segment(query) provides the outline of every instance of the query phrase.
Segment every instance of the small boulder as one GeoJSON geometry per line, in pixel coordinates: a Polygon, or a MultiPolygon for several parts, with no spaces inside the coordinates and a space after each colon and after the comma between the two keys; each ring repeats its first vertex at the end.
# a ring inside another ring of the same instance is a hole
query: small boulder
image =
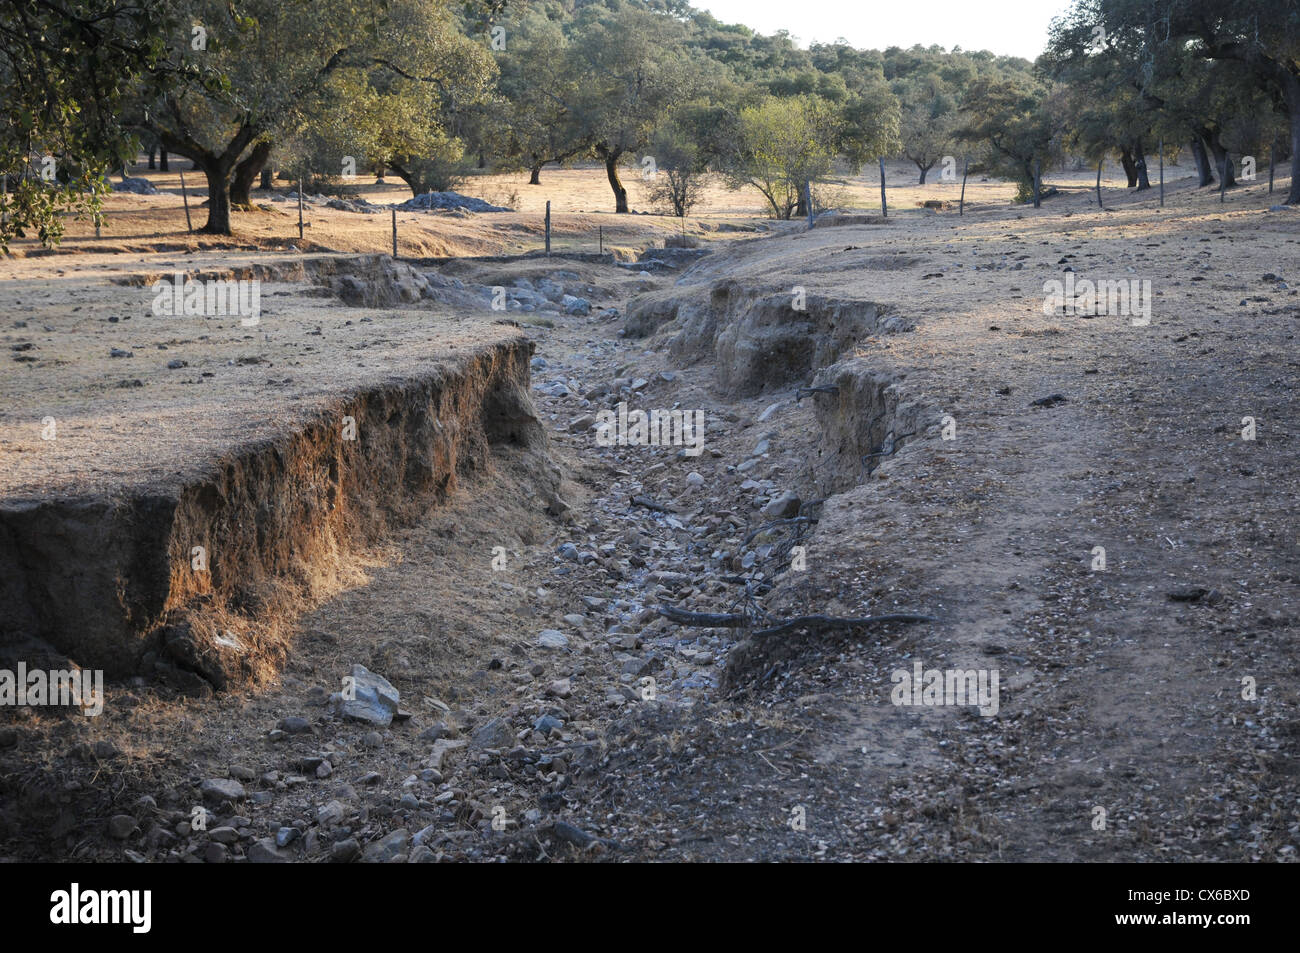
{"type": "Polygon", "coordinates": [[[346,693],[341,706],[341,712],[344,718],[384,726],[390,725],[399,707],[399,693],[387,680],[358,664],[353,664],[351,673],[354,683],[350,692],[346,693]]]}
{"type": "Polygon", "coordinates": [[[762,509],[763,515],[776,519],[790,518],[798,514],[802,502],[799,496],[792,491],[787,491],[780,496],[769,501],[762,509]]]}
{"type": "Polygon", "coordinates": [[[207,779],[200,784],[200,793],[205,799],[213,802],[236,801],[245,799],[246,795],[245,789],[238,781],[231,779],[207,779]]]}
{"type": "Polygon", "coordinates": [[[542,631],[538,637],[537,644],[541,647],[551,649],[560,649],[567,648],[569,644],[568,637],[558,630],[548,629],[542,631]]]}

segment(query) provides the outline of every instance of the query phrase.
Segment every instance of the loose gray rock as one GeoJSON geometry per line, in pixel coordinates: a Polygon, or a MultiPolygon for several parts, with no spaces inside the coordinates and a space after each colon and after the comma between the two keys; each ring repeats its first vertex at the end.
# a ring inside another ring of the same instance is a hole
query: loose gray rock
{"type": "Polygon", "coordinates": [[[157,188],[148,180],[141,177],[123,177],[120,182],[112,185],[112,191],[146,195],[157,195],[157,188]]]}
{"type": "Polygon", "coordinates": [[[240,837],[239,833],[235,828],[227,826],[213,828],[209,833],[209,838],[214,841],[228,845],[237,842],[240,837]]]}
{"type": "Polygon", "coordinates": [[[475,213],[488,212],[507,212],[512,210],[506,207],[492,205],[484,200],[463,195],[453,191],[437,192],[431,191],[415,197],[397,206],[397,209],[410,211],[419,210],[425,211],[434,210],[450,211],[463,210],[475,213]]]}
{"type": "Polygon", "coordinates": [[[562,300],[565,313],[569,315],[585,316],[589,314],[591,309],[590,302],[584,298],[567,295],[565,295],[562,300]]]}
{"type": "Polygon", "coordinates": [[[560,840],[584,849],[596,840],[594,836],[565,821],[556,821],[553,828],[554,835],[560,840]]]}
{"type": "Polygon", "coordinates": [[[496,749],[509,747],[514,744],[515,736],[509,724],[500,718],[493,718],[486,722],[473,732],[471,739],[471,746],[475,748],[491,748],[496,749]]]}
{"type": "Polygon", "coordinates": [[[321,827],[333,826],[341,822],[346,814],[346,808],[339,800],[331,800],[317,811],[317,820],[321,827]]]}
{"type": "Polygon", "coordinates": [[[389,862],[405,853],[410,837],[409,831],[405,829],[400,829],[390,833],[382,838],[367,845],[362,854],[362,863],[385,863],[389,862]]]}
{"type": "Polygon", "coordinates": [[[246,796],[245,788],[237,781],[232,779],[206,779],[200,786],[200,793],[205,799],[216,802],[243,800],[246,796]]]}
{"type": "Polygon", "coordinates": [[[348,862],[355,858],[360,852],[360,845],[356,839],[350,837],[333,844],[330,849],[330,859],[335,862],[348,862]]]}
{"type": "Polygon", "coordinates": [[[449,726],[444,722],[440,721],[425,729],[417,736],[420,741],[435,742],[442,738],[450,737],[453,733],[449,726]]]}
{"type": "Polygon", "coordinates": [[[344,718],[384,726],[390,725],[399,707],[399,692],[387,680],[358,664],[353,664],[350,676],[354,679],[355,697],[350,700],[345,698],[342,703],[341,712],[344,718]]]}
{"type": "Polygon", "coordinates": [[[455,740],[443,738],[434,743],[428,761],[429,767],[442,773],[445,756],[450,752],[467,747],[468,742],[464,740],[455,740]]]}
{"type": "Polygon", "coordinates": [[[564,724],[557,718],[549,714],[545,714],[538,718],[533,727],[533,730],[544,735],[548,735],[558,733],[564,724]]]}
{"type": "Polygon", "coordinates": [[[290,861],[290,857],[278,850],[273,838],[262,838],[253,844],[248,853],[248,859],[250,863],[285,863],[290,861]]]}
{"type": "Polygon", "coordinates": [[[537,639],[539,647],[551,649],[560,649],[567,648],[569,644],[569,640],[562,632],[552,629],[542,630],[537,639]]]}
{"type": "Polygon", "coordinates": [[[789,518],[798,514],[802,502],[799,496],[792,491],[787,491],[780,496],[774,499],[764,506],[762,510],[763,515],[777,519],[789,518]]]}

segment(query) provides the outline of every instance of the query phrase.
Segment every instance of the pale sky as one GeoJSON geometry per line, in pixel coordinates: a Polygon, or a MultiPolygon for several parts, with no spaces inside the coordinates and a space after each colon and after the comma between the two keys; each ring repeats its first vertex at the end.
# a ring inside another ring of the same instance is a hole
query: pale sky
{"type": "Polygon", "coordinates": [[[706,10],[723,23],[741,23],[765,35],[787,29],[805,49],[811,41],[831,43],[841,36],[856,48],[884,49],[890,46],[938,45],[950,50],[955,44],[968,51],[987,49],[997,54],[1022,56],[1032,61],[1044,48],[1049,21],[1069,9],[1068,0],[895,0],[695,0],[691,5],[706,10]]]}

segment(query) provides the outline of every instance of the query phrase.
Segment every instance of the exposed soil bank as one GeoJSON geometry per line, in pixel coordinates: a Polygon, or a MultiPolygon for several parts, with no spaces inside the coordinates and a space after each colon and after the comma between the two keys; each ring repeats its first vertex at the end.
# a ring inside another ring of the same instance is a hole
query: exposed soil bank
{"type": "Polygon", "coordinates": [[[668,334],[668,354],[677,362],[716,361],[716,383],[723,393],[746,396],[806,380],[816,371],[851,355],[853,346],[867,336],[907,331],[911,325],[887,306],[869,301],[847,300],[810,293],[800,285],[779,293],[726,279],[707,286],[644,296],[629,304],[625,333],[631,337],[646,336],[662,329],[668,334]]]}
{"type": "Polygon", "coordinates": [[[219,688],[280,666],[286,647],[277,621],[295,607],[337,587],[346,573],[346,554],[379,538],[392,526],[409,523],[446,497],[461,476],[486,467],[494,443],[542,448],[546,440],[527,394],[532,341],[516,339],[480,347],[474,353],[438,364],[426,374],[363,388],[338,398],[295,428],[272,438],[232,449],[211,462],[204,475],[120,498],[65,498],[0,506],[0,644],[46,642],[78,664],[118,676],[138,672],[163,653],[219,688]]]}
{"type": "Polygon", "coordinates": [[[911,396],[900,378],[889,371],[873,367],[869,361],[856,359],[822,369],[813,380],[814,404],[820,435],[808,477],[819,498],[846,491],[865,481],[884,459],[899,451],[907,442],[935,435],[942,415],[923,401],[911,396]]]}

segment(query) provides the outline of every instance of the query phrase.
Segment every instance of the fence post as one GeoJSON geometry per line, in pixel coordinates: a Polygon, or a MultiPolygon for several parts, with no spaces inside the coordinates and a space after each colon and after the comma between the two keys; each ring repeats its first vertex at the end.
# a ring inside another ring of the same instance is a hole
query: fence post
{"type": "Polygon", "coordinates": [[[551,200],[546,201],[545,224],[545,253],[549,256],[551,252],[551,200]]]}
{"type": "Polygon", "coordinates": [[[1041,188],[1041,160],[1035,159],[1033,198],[1034,208],[1037,209],[1041,207],[1041,198],[1040,194],[1041,188]]]}
{"type": "Polygon", "coordinates": [[[807,207],[807,219],[809,228],[811,228],[813,223],[814,218],[813,203],[810,183],[805,183],[805,199],[807,207]]]}
{"type": "Polygon", "coordinates": [[[183,173],[183,169],[178,169],[180,179],[181,189],[184,206],[187,225],[187,233],[193,234],[192,224],[188,202],[188,198],[183,173]]]}
{"type": "Polygon", "coordinates": [[[603,225],[598,227],[599,253],[603,256],[603,225]]]}
{"type": "Polygon", "coordinates": [[[881,200],[882,204],[882,217],[887,217],[888,214],[887,207],[885,173],[885,168],[883,156],[879,156],[879,160],[881,200]]]}
{"type": "Polygon", "coordinates": [[[1102,201],[1100,186],[1104,161],[1104,156],[1100,159],[1099,159],[1096,182],[1096,193],[1099,210],[1104,208],[1102,201]]]}
{"type": "Polygon", "coordinates": [[[391,208],[392,214],[392,256],[395,261],[398,256],[397,223],[396,216],[396,205],[391,208]]]}
{"type": "Polygon", "coordinates": [[[300,242],[304,236],[303,209],[303,200],[304,178],[300,173],[300,182],[298,192],[298,227],[300,242]]]}
{"type": "Polygon", "coordinates": [[[969,156],[966,156],[965,159],[961,193],[959,204],[959,217],[964,216],[964,196],[969,169],[969,156]]]}
{"type": "Polygon", "coordinates": [[[1274,172],[1275,150],[1275,143],[1269,144],[1269,194],[1274,193],[1274,172]]]}

